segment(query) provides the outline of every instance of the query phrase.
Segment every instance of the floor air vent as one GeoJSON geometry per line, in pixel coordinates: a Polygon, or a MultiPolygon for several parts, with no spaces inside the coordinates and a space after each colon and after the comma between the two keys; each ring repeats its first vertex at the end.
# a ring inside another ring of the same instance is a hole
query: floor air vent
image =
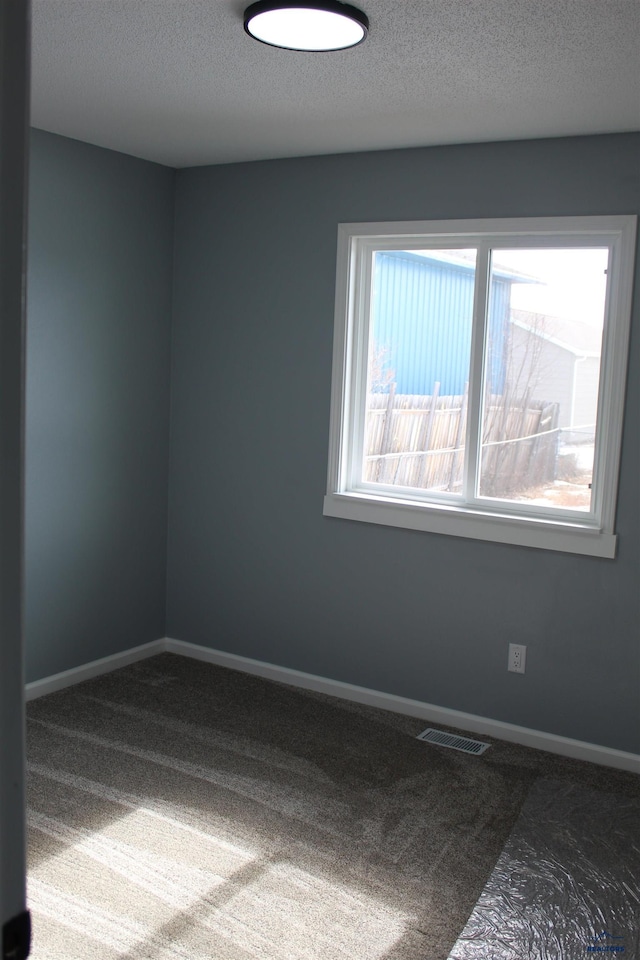
{"type": "Polygon", "coordinates": [[[437,745],[450,748],[474,755],[479,755],[485,752],[488,748],[490,744],[455,735],[444,731],[428,728],[417,736],[418,739],[437,745]]]}

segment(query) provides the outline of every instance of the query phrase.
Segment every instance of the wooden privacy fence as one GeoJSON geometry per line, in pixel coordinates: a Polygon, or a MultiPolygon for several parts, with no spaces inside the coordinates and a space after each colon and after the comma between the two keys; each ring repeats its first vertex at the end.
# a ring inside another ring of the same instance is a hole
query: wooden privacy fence
{"type": "MultiPolygon", "coordinates": [[[[393,383],[388,393],[369,394],[366,422],[364,479],[368,481],[435,490],[457,491],[461,488],[463,476],[464,448],[467,414],[467,387],[463,395],[440,396],[437,382],[431,395],[397,395],[393,383]]],[[[492,397],[485,411],[481,481],[481,494],[487,496],[504,496],[555,480],[559,405],[526,397],[519,399],[506,394],[492,397]]]]}

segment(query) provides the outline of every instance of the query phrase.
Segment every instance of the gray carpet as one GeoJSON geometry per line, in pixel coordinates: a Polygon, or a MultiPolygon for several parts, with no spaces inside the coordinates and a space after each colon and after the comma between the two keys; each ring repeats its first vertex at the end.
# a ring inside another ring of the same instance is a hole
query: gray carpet
{"type": "Polygon", "coordinates": [[[28,704],[29,903],[34,917],[34,960],[174,960],[446,960],[498,859],[532,784],[542,777],[604,789],[624,797],[640,798],[640,778],[496,741],[482,757],[470,757],[415,740],[425,723],[168,654],[164,654],[28,704]]]}

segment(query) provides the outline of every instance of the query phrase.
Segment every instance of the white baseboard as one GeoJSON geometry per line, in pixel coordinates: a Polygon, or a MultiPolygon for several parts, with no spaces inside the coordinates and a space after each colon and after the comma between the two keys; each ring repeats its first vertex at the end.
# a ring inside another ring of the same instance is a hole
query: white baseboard
{"type": "Polygon", "coordinates": [[[640,774],[640,755],[580,741],[402,697],[330,679],[181,641],[167,638],[164,647],[165,651],[185,656],[344,699],[372,706],[446,726],[453,727],[575,759],[583,760],[640,774]]]}
{"type": "Polygon", "coordinates": [[[169,638],[163,638],[26,685],[26,700],[33,699],[163,652],[169,652],[299,687],[421,719],[568,757],[629,771],[640,775],[640,755],[580,741],[378,691],[241,656],[169,638]]]}
{"type": "Polygon", "coordinates": [[[76,668],[70,669],[40,680],[27,683],[25,689],[25,699],[29,701],[60,690],[96,676],[107,673],[119,668],[165,651],[166,647],[166,639],[159,639],[88,663],[76,668]]]}

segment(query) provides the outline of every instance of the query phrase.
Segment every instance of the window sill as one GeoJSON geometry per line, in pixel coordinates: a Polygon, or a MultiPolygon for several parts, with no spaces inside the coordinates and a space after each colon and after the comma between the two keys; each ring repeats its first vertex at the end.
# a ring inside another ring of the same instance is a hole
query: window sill
{"type": "Polygon", "coordinates": [[[576,524],[549,520],[508,517],[474,511],[467,508],[436,506],[399,499],[381,498],[361,493],[334,493],[325,495],[323,512],[325,516],[419,531],[590,556],[614,560],[616,549],[616,535],[576,524]]]}

